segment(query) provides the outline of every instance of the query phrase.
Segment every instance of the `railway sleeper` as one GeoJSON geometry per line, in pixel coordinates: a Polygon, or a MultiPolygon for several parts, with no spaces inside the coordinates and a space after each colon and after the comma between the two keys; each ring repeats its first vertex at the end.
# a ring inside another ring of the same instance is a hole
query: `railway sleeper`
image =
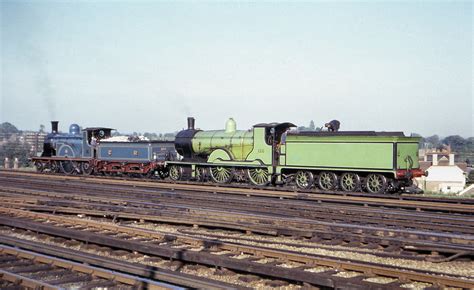
{"type": "MultiPolygon", "coordinates": [[[[169,252],[169,250],[165,250],[165,255],[173,259],[177,259],[194,260],[194,262],[216,265],[224,267],[236,267],[241,270],[246,271],[253,270],[251,271],[259,270],[254,267],[250,261],[243,260],[239,261],[223,261],[214,257],[207,256],[206,253],[193,253],[185,251],[180,251],[178,257],[176,252],[169,252]],[[226,266],[221,264],[228,264],[226,266]],[[203,256],[198,254],[203,254],[203,256]]],[[[307,271],[304,271],[296,269],[291,269],[292,275],[300,276],[300,271],[308,275],[307,271]]],[[[144,248],[140,245],[136,245],[138,251],[147,253],[149,248],[144,248]]],[[[127,241],[115,241],[114,246],[120,245],[121,248],[125,244],[127,244],[127,241]]],[[[162,251],[165,249],[158,250],[160,249],[154,247],[155,253],[159,253],[164,254],[162,251]]],[[[66,236],[70,236],[74,234],[71,230],[66,230],[70,232],[66,236]]],[[[280,277],[293,280],[286,275],[280,277]]],[[[104,241],[103,239],[111,239],[110,238],[101,237],[102,244],[104,241]]],[[[54,229],[53,232],[63,232],[58,229],[54,229]]],[[[88,240],[92,242],[95,240],[89,237],[88,240]]],[[[283,275],[279,270],[276,274],[283,275]]],[[[36,225],[36,227],[44,228],[41,224],[40,226],[36,225]]],[[[275,274],[276,269],[273,269],[273,274],[275,274]]],[[[286,271],[291,272],[287,268],[286,271]]],[[[66,234],[65,232],[60,235],[66,234]]],[[[51,226],[46,226],[46,228],[49,227],[51,226]]],[[[265,270],[270,270],[269,268],[265,270]]],[[[269,275],[267,274],[263,273],[265,275],[269,275]]]]}

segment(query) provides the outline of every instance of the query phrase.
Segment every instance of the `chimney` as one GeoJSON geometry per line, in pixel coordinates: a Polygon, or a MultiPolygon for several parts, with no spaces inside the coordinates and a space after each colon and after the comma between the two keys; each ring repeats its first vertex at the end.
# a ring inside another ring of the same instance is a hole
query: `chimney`
{"type": "Polygon", "coordinates": [[[455,154],[451,153],[449,155],[449,164],[450,166],[454,166],[455,165],[454,160],[454,155],[455,154]]]}
{"type": "Polygon", "coordinates": [[[52,134],[53,133],[58,133],[58,121],[51,121],[52,134]]]}
{"type": "Polygon", "coordinates": [[[433,166],[437,166],[438,164],[438,154],[433,154],[432,157],[432,164],[433,166]]]}
{"type": "Polygon", "coordinates": [[[195,128],[195,121],[194,117],[189,117],[187,118],[188,130],[194,130],[195,128]]]}

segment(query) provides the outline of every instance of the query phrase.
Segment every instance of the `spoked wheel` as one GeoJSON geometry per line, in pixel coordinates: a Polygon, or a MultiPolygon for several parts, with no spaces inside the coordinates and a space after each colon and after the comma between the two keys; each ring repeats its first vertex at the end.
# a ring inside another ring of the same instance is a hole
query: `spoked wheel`
{"type": "Polygon", "coordinates": [[[251,168],[247,169],[247,175],[251,184],[259,186],[264,186],[268,184],[269,182],[268,178],[269,176],[268,169],[266,168],[251,168]]]}
{"type": "Polygon", "coordinates": [[[93,173],[94,169],[94,167],[88,162],[83,162],[81,165],[82,173],[85,175],[91,175],[93,173]]]}
{"type": "Polygon", "coordinates": [[[205,182],[208,178],[208,169],[205,167],[196,167],[195,170],[195,177],[197,181],[205,182]]]}
{"type": "Polygon", "coordinates": [[[386,177],[380,174],[369,174],[366,179],[365,183],[365,187],[368,193],[383,193],[386,191],[387,187],[387,181],[386,177]]]}
{"type": "Polygon", "coordinates": [[[342,190],[347,192],[356,191],[360,189],[360,176],[354,173],[345,173],[341,175],[340,186],[342,190]]]}
{"type": "Polygon", "coordinates": [[[319,174],[318,181],[318,185],[321,189],[326,190],[335,190],[337,187],[337,180],[338,182],[337,176],[335,173],[331,172],[322,172],[319,174]]]}
{"type": "Polygon", "coordinates": [[[175,165],[171,165],[169,169],[169,176],[171,180],[176,181],[180,181],[183,176],[183,169],[182,167],[175,165]]]}
{"type": "Polygon", "coordinates": [[[168,170],[164,168],[160,169],[158,169],[158,174],[161,179],[165,179],[165,178],[169,177],[169,170],[168,170]]]}
{"type": "Polygon", "coordinates": [[[210,174],[213,181],[217,183],[228,183],[232,181],[233,177],[233,172],[231,168],[222,167],[218,166],[219,167],[212,167],[210,170],[210,174]]]}
{"type": "Polygon", "coordinates": [[[299,171],[296,173],[295,180],[296,184],[298,188],[303,189],[309,189],[312,185],[314,181],[314,177],[312,172],[308,171],[299,171]]]}
{"type": "Polygon", "coordinates": [[[72,161],[66,160],[68,161],[61,161],[59,166],[62,173],[69,175],[73,174],[75,170],[74,166],[72,161]]]}
{"type": "Polygon", "coordinates": [[[38,173],[39,171],[40,173],[44,171],[45,167],[45,165],[40,161],[35,161],[34,165],[38,173]]]}
{"type": "Polygon", "coordinates": [[[51,173],[58,173],[60,170],[59,165],[57,161],[51,161],[50,166],[51,173]]]}

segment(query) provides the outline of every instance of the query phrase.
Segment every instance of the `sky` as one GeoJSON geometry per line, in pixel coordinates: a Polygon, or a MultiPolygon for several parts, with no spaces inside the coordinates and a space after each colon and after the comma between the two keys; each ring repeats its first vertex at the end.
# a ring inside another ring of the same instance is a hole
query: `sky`
{"type": "Polygon", "coordinates": [[[1,61],[0,122],[10,122],[22,129],[38,129],[41,123],[48,128],[50,119],[60,120],[60,130],[65,131],[72,122],[84,126],[109,126],[124,132],[172,132],[185,128],[188,115],[196,117],[196,126],[202,129],[221,129],[230,116],[236,120],[238,129],[248,129],[256,123],[287,121],[307,126],[312,119],[318,127],[333,119],[341,121],[341,130],[368,130],[416,132],[425,136],[436,134],[474,136],[473,71],[473,5],[471,1],[378,1],[286,2],[114,1],[0,1],[0,49],[1,61]]]}

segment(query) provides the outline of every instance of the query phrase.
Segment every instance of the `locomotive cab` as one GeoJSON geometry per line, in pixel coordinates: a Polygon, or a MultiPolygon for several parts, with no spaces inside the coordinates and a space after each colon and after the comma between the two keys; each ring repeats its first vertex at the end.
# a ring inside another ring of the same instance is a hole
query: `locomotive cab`
{"type": "Polygon", "coordinates": [[[88,144],[91,145],[91,142],[93,137],[98,141],[102,139],[110,138],[112,136],[111,132],[115,129],[110,128],[100,127],[90,127],[92,128],[87,128],[83,130],[86,139],[88,144]]]}
{"type": "Polygon", "coordinates": [[[110,128],[100,127],[92,127],[83,129],[83,146],[84,148],[83,157],[96,158],[97,154],[95,148],[102,139],[110,138],[112,134],[110,133],[115,129],[110,128]]]}

